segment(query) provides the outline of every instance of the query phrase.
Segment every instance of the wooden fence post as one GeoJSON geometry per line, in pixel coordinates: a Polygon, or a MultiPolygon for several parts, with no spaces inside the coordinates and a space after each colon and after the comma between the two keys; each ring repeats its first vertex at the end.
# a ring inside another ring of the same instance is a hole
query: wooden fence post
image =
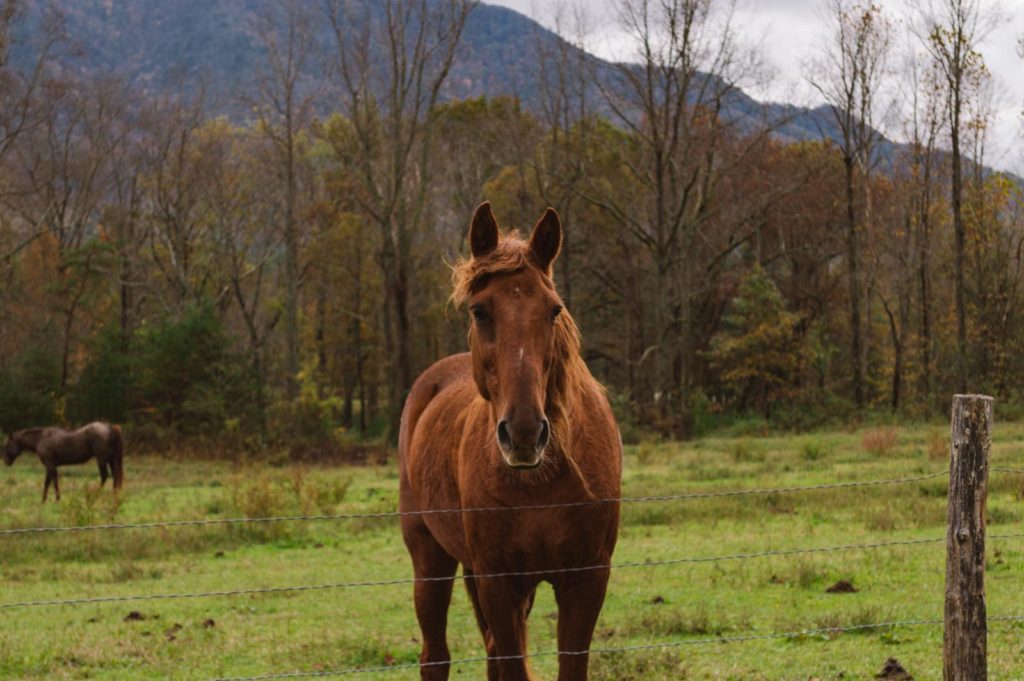
{"type": "Polygon", "coordinates": [[[985,558],[985,521],[987,490],[988,462],[993,422],[993,398],[980,395],[954,395],[952,408],[950,472],[949,476],[944,651],[944,680],[949,681],[979,681],[987,678],[987,631],[984,580],[985,558]]]}

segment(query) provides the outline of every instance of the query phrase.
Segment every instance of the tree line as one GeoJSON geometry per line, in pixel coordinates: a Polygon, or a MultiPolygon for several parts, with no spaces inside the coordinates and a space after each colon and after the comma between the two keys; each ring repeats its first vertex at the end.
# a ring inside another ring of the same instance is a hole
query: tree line
{"type": "Polygon", "coordinates": [[[404,393],[429,362],[466,348],[464,312],[449,305],[448,267],[464,250],[467,220],[480,200],[490,200],[502,225],[526,229],[546,205],[559,210],[567,236],[555,273],[559,291],[583,331],[585,359],[607,387],[625,426],[685,437],[751,414],[798,428],[881,409],[918,417],[943,408],[951,391],[977,391],[1018,399],[1024,363],[1024,204],[1019,180],[985,168],[985,148],[992,117],[991,80],[977,48],[992,17],[977,0],[938,0],[906,20],[916,36],[907,50],[897,46],[896,17],[856,0],[825,0],[830,32],[805,75],[827,104],[828,122],[820,139],[792,142],[779,133],[787,118],[736,112],[735,97],[757,68],[719,0],[620,0],[617,17],[635,48],[635,60],[611,65],[587,56],[583,32],[569,25],[559,41],[536,39],[538,94],[528,102],[505,96],[452,101],[444,93],[474,3],[466,0],[383,0],[381,12],[364,3],[269,0],[249,27],[261,46],[261,67],[232,99],[231,116],[219,115],[213,94],[192,83],[154,96],[123,77],[83,72],[55,11],[25,32],[26,6],[19,0],[1,0],[0,26],[0,429],[102,418],[130,424],[133,438],[159,446],[184,437],[238,450],[276,443],[309,454],[395,433],[404,393]],[[907,142],[893,146],[877,132],[883,127],[907,142]]]}

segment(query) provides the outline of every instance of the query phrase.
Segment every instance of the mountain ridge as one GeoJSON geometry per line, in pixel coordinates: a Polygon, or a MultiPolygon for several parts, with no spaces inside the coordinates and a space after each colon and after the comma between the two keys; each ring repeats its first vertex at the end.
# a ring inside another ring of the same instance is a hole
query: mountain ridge
{"type": "MultiPolygon", "coordinates": [[[[252,82],[263,52],[252,26],[267,0],[54,0],[54,6],[63,13],[66,31],[82,55],[82,68],[96,72],[120,74],[136,85],[145,96],[183,86],[194,88],[205,82],[208,92],[219,93],[211,107],[214,113],[238,113],[239,85],[252,82]]],[[[519,97],[526,109],[537,111],[541,84],[537,49],[567,50],[578,55],[578,49],[538,22],[510,8],[482,3],[469,14],[462,44],[442,95],[443,100],[506,95],[519,97]]],[[[761,121],[772,121],[774,136],[785,143],[840,138],[834,118],[827,106],[809,108],[787,103],[759,101],[739,88],[729,93],[723,115],[736,120],[749,120],[751,127],[761,121]]],[[[891,167],[902,145],[883,136],[878,145],[883,165],[891,167]]],[[[584,58],[601,69],[611,69],[614,65],[586,52],[584,58]]],[[[327,40],[323,33],[330,30],[324,25],[316,39],[327,40]]]]}

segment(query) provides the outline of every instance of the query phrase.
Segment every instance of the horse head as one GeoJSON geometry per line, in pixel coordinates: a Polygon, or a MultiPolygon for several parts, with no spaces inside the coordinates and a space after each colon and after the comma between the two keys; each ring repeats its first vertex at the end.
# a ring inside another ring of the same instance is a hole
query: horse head
{"type": "Polygon", "coordinates": [[[561,248],[562,232],[558,215],[550,207],[537,223],[528,242],[511,235],[502,238],[489,203],[483,203],[475,212],[469,234],[472,258],[456,276],[456,297],[466,301],[471,316],[470,345],[474,380],[482,397],[490,402],[497,444],[505,463],[514,469],[533,469],[541,464],[552,435],[550,386],[566,355],[562,337],[568,327],[559,330],[560,321],[567,322],[575,334],[575,324],[563,318],[563,305],[552,281],[552,265],[561,248]]]}
{"type": "Polygon", "coordinates": [[[14,462],[21,452],[21,448],[16,438],[14,433],[9,433],[4,448],[4,461],[6,465],[11,466],[14,462]]]}

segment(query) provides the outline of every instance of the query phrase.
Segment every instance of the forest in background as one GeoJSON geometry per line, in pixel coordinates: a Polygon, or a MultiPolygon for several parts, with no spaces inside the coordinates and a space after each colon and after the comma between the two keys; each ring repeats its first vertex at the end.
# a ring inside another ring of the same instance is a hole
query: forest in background
{"type": "Polygon", "coordinates": [[[128,424],[133,442],[164,449],[189,441],[232,452],[282,447],[298,457],[316,457],[393,436],[405,392],[420,371],[441,356],[466,350],[466,312],[449,305],[449,267],[464,251],[468,219],[477,203],[489,199],[502,226],[528,230],[548,204],[560,212],[567,238],[555,270],[559,291],[583,332],[585,359],[608,390],[628,440],[649,433],[686,438],[749,417],[787,428],[808,428],[886,411],[903,418],[926,418],[946,409],[951,392],[984,392],[1019,403],[1024,365],[1024,204],[1020,179],[985,168],[985,145],[992,114],[992,81],[976,48],[995,15],[975,0],[937,0],[913,16],[916,39],[905,49],[893,15],[853,0],[823,0],[832,31],[806,76],[828,103],[831,131],[819,141],[789,142],[774,134],[787,121],[727,116],[725,105],[757,71],[756,56],[736,41],[719,0],[621,0],[618,15],[635,42],[637,62],[598,65],[583,52],[586,36],[569,14],[561,41],[535,44],[538,92],[529,102],[506,96],[450,100],[443,94],[475,3],[464,0],[385,0],[380,3],[265,0],[248,27],[261,46],[259,67],[233,94],[240,115],[220,115],[202,86],[155,94],[124,78],[75,67],[82,57],[56,8],[30,18],[23,0],[0,0],[0,430],[102,419],[128,424]],[[907,142],[891,146],[878,131],[884,124],[907,142]]]}

